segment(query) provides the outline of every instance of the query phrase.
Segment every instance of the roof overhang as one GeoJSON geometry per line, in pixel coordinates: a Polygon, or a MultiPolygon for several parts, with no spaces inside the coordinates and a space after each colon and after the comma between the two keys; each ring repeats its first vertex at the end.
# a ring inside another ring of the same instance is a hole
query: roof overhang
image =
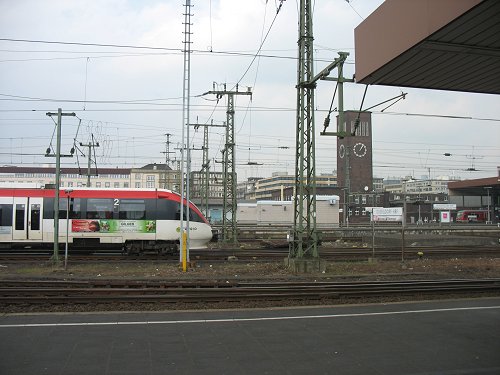
{"type": "Polygon", "coordinates": [[[459,195],[463,194],[476,195],[497,195],[500,191],[500,176],[498,177],[492,177],[477,179],[458,181],[448,182],[449,195],[459,195]]]}
{"type": "Polygon", "coordinates": [[[500,0],[387,0],[355,29],[355,54],[356,70],[355,75],[357,83],[483,93],[500,94],[500,0]]]}

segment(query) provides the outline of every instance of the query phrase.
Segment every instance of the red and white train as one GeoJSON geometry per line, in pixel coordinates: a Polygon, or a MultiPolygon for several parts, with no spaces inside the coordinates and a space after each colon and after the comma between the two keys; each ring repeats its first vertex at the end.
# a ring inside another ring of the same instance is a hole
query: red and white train
{"type": "MultiPolygon", "coordinates": [[[[180,208],[181,196],[177,193],[168,190],[152,189],[108,189],[76,188],[59,191],[59,243],[66,243],[66,232],[71,247],[97,248],[109,245],[120,246],[129,253],[147,251],[170,252],[176,250],[179,242],[180,222],[180,208]]],[[[0,243],[12,245],[36,246],[38,244],[54,244],[54,212],[55,190],[39,188],[0,188],[0,243]]],[[[195,249],[206,248],[207,244],[212,238],[212,229],[206,218],[194,204],[189,204],[190,248],[195,249]]],[[[184,206],[185,223],[187,211],[185,201],[184,206]]]]}
{"type": "Polygon", "coordinates": [[[471,209],[469,210],[461,210],[457,212],[456,221],[458,223],[485,223],[488,219],[488,211],[484,210],[478,210],[471,209]]]}

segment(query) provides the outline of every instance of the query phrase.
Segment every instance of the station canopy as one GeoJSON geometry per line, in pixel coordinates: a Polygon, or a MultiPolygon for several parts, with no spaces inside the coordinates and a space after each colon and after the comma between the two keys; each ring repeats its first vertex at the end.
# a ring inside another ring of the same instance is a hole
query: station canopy
{"type": "Polygon", "coordinates": [[[497,177],[492,177],[477,179],[457,181],[451,181],[447,184],[451,195],[485,195],[500,196],[500,175],[497,177]]]}
{"type": "Polygon", "coordinates": [[[500,0],[387,0],[355,29],[355,59],[356,69],[355,76],[356,83],[446,90],[479,93],[500,94],[500,0]]]}

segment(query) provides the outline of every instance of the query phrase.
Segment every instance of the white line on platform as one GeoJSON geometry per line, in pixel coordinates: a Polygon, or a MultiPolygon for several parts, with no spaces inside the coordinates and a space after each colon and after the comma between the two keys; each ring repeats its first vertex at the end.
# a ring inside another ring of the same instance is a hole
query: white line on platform
{"type": "Polygon", "coordinates": [[[294,320],[301,319],[325,319],[332,318],[355,317],[378,316],[388,315],[409,314],[444,312],[469,311],[477,310],[500,309],[500,306],[485,306],[481,307],[473,307],[455,308],[435,309],[396,311],[380,312],[358,313],[337,314],[317,315],[283,316],[271,317],[241,318],[207,319],[178,320],[150,321],[133,321],[111,322],[84,322],[62,323],[42,323],[20,324],[10,324],[0,325],[0,328],[42,327],[61,327],[84,326],[100,326],[123,325],[142,325],[165,324],[182,324],[205,323],[249,322],[256,321],[294,320]]]}

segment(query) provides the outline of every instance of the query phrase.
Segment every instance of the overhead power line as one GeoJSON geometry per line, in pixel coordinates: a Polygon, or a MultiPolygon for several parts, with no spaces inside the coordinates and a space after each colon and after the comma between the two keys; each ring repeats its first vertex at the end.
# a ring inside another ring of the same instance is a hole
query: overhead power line
{"type": "MultiPolygon", "coordinates": [[[[167,99],[144,99],[146,100],[128,101],[93,101],[87,100],[86,103],[105,104],[139,104],[155,106],[160,106],[179,107],[177,108],[116,108],[86,109],[85,112],[149,112],[182,111],[181,104],[165,103],[144,103],[144,101],[151,100],[169,100],[167,99]]],[[[389,112],[373,111],[372,114],[377,115],[390,115],[397,116],[420,117],[451,119],[468,120],[491,122],[500,122],[500,118],[487,118],[468,116],[437,114],[411,113],[399,112],[389,112]]],[[[272,107],[259,106],[251,108],[253,112],[295,112],[295,108],[279,107],[272,107]]],[[[0,113],[3,112],[47,112],[49,109],[0,109],[0,113]]],[[[214,111],[214,106],[201,104],[195,105],[190,105],[198,111],[214,111]]],[[[47,99],[48,102],[66,102],[83,103],[83,100],[67,100],[47,99]]],[[[318,112],[328,112],[328,109],[317,109],[318,112]]],[[[39,100],[25,100],[27,101],[42,102],[46,100],[41,99],[39,100]]],[[[246,109],[246,107],[235,106],[235,109],[246,109]]],[[[80,111],[80,108],[76,108],[71,111],[80,111]]],[[[24,99],[18,99],[18,101],[24,101],[24,99]]],[[[222,111],[225,109],[221,108],[218,110],[222,111]]]]}
{"type": "MultiPolygon", "coordinates": [[[[183,52],[181,48],[158,47],[152,46],[125,45],[117,44],[90,43],[76,42],[51,41],[45,40],[11,39],[13,38],[0,38],[0,41],[16,42],[25,43],[48,44],[62,45],[102,47],[113,48],[119,48],[136,49],[145,50],[168,51],[182,54],[183,52]]],[[[190,51],[194,53],[228,55],[241,56],[254,56],[254,53],[222,51],[209,50],[211,51],[199,50],[194,49],[190,51]]],[[[290,56],[268,55],[261,55],[259,56],[264,57],[290,59],[294,60],[297,58],[290,56]]]]}
{"type": "Polygon", "coordinates": [[[178,100],[183,98],[181,97],[164,98],[144,99],[122,100],[84,100],[62,99],[47,98],[33,97],[3,94],[0,93],[0,96],[6,98],[0,98],[0,100],[21,101],[32,101],[55,102],[85,103],[102,104],[153,104],[161,105],[161,103],[152,103],[155,102],[161,101],[178,100]]]}
{"type": "MultiPolygon", "coordinates": [[[[181,48],[130,45],[110,44],[93,43],[73,42],[38,40],[19,39],[7,38],[0,38],[0,41],[24,43],[61,45],[68,45],[88,47],[128,48],[129,49],[149,50],[158,51],[168,51],[180,55],[183,53],[181,48]]],[[[230,51],[225,51],[209,50],[211,51],[192,49],[191,54],[210,55],[252,57],[256,56],[254,52],[230,51]]],[[[271,54],[259,54],[259,57],[292,60],[297,60],[297,56],[287,56],[271,54]]],[[[87,55],[77,58],[87,58],[89,53],[116,53],[114,52],[93,52],[83,51],[79,52],[71,51],[57,51],[57,53],[84,53],[87,55]]],[[[62,57],[60,58],[54,57],[45,60],[69,59],[62,57]]],[[[316,61],[331,61],[328,59],[316,58],[316,61]]],[[[36,51],[37,53],[41,52],[54,53],[54,51],[36,51]]],[[[91,58],[105,58],[106,56],[94,56],[91,58]]],[[[121,57],[136,56],[140,56],[135,54],[133,55],[124,55],[121,57]]],[[[333,50],[333,48],[325,48],[325,50],[333,50]]],[[[0,62],[6,62],[10,60],[0,60],[0,62]]],[[[11,61],[24,61],[19,59],[11,61]]],[[[38,59],[25,59],[26,61],[38,59]]],[[[161,56],[165,54],[153,54],[161,56]]],[[[350,64],[354,64],[354,62],[347,62],[350,64]]],[[[108,56],[112,58],[117,56],[108,56]]],[[[18,51],[22,53],[26,51],[18,51]]]]}

